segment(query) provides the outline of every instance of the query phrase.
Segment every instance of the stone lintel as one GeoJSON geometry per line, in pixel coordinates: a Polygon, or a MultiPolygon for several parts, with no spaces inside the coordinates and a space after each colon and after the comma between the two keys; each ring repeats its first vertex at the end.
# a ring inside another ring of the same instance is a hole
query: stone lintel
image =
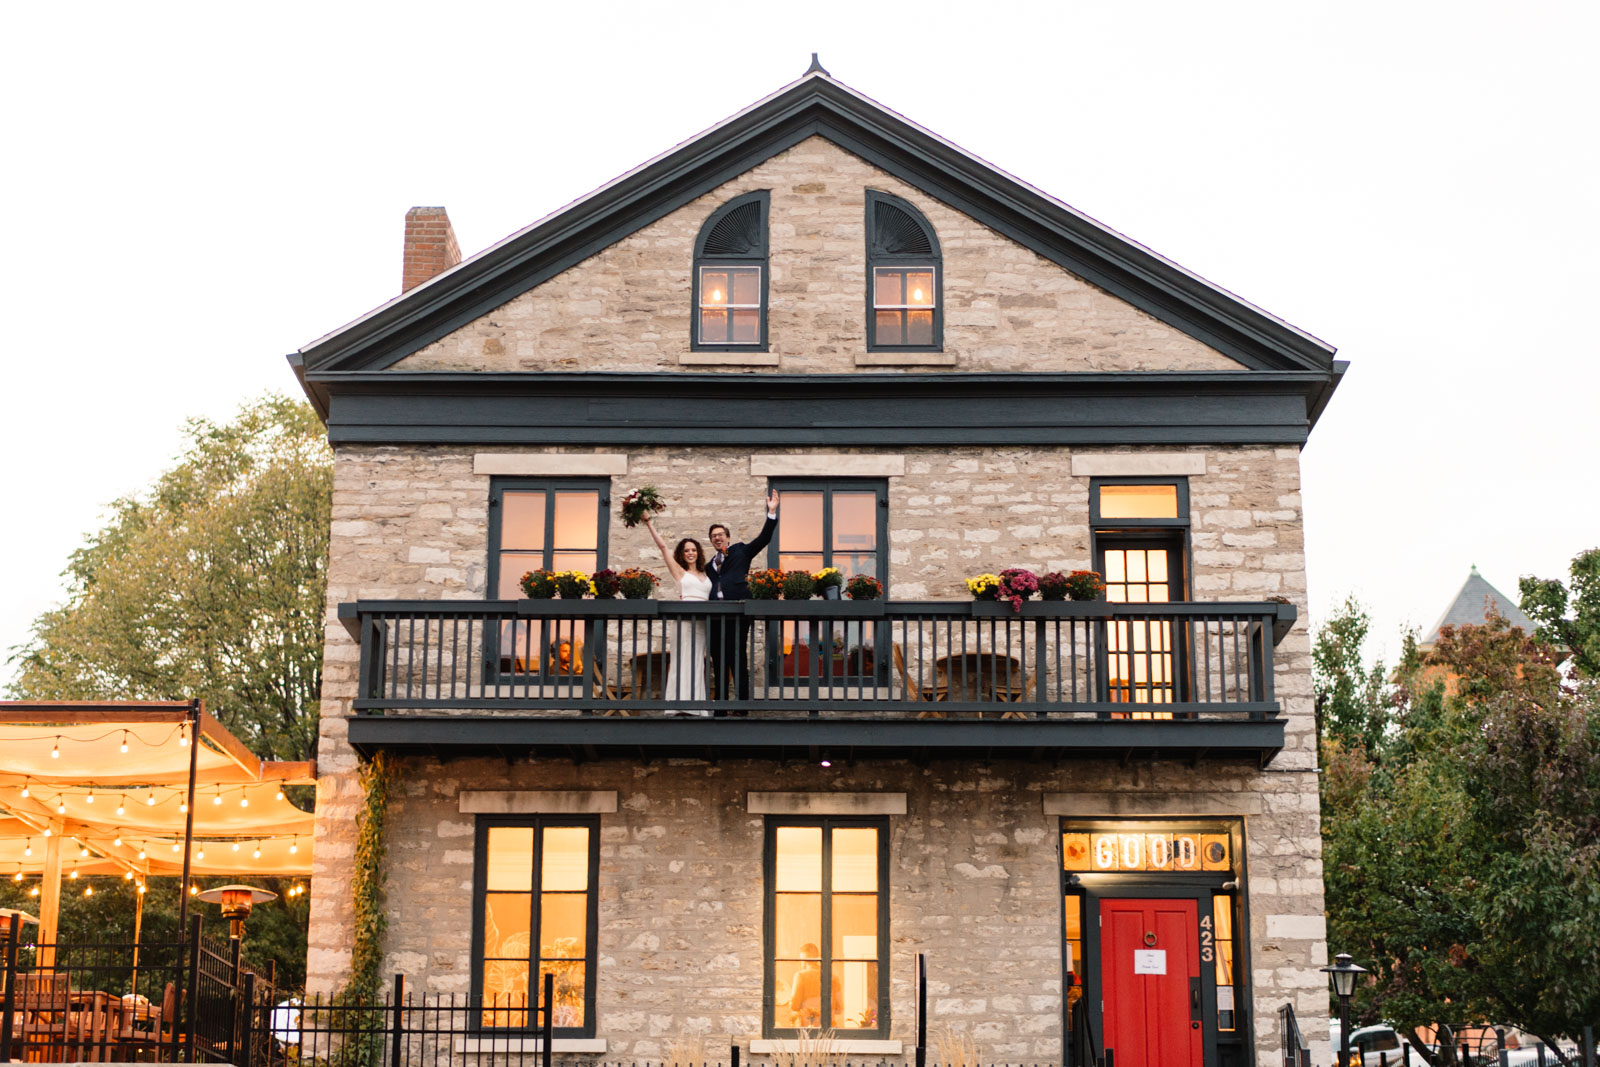
{"type": "Polygon", "coordinates": [[[578,476],[624,476],[628,470],[628,456],[623,454],[568,453],[475,453],[474,458],[474,475],[491,475],[545,477],[578,476]]]}
{"type": "MultiPolygon", "coordinates": [[[[892,1055],[897,1056],[903,1054],[903,1042],[898,1040],[845,1039],[827,1038],[826,1043],[827,1052],[818,1055],[824,1056],[828,1053],[892,1055]]],[[[800,1047],[800,1039],[751,1039],[746,1043],[751,1054],[779,1054],[792,1053],[800,1047]]]]}
{"type": "Polygon", "coordinates": [[[459,812],[469,814],[605,814],[616,813],[618,809],[618,793],[610,790],[592,791],[526,790],[522,791],[462,791],[459,795],[459,812]]]}
{"type": "Polygon", "coordinates": [[[1157,477],[1200,476],[1206,474],[1206,456],[1200,452],[1075,453],[1071,456],[1071,474],[1078,477],[1113,477],[1144,476],[1157,477]]]}
{"type": "Polygon", "coordinates": [[[790,815],[904,815],[907,809],[906,794],[901,792],[866,793],[860,792],[829,792],[825,793],[787,792],[752,792],[748,793],[747,811],[751,814],[790,815]]]}
{"type": "Polygon", "coordinates": [[[1046,815],[1077,817],[1162,816],[1221,816],[1258,815],[1263,813],[1262,795],[1251,792],[1203,792],[1163,793],[1098,792],[1094,793],[1046,793],[1043,798],[1043,810],[1046,815]]]}
{"type": "Polygon", "coordinates": [[[750,457],[750,472],[752,477],[902,477],[906,471],[906,457],[902,454],[808,454],[758,453],[750,457]]]}

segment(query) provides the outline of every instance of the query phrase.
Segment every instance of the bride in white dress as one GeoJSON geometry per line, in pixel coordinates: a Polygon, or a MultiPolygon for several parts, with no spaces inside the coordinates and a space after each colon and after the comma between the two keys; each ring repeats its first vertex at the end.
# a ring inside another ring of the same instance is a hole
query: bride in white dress
{"type": "MultiPolygon", "coordinates": [[[[689,620],[681,617],[668,619],[669,664],[662,692],[664,700],[707,701],[707,631],[704,619],[689,620]]],[[[677,582],[680,601],[708,601],[712,586],[711,580],[704,573],[705,555],[699,543],[691,538],[683,538],[670,553],[664,541],[647,516],[644,524],[658,548],[669,571],[677,582]]],[[[710,717],[711,711],[703,709],[669,710],[664,714],[710,717]]]]}

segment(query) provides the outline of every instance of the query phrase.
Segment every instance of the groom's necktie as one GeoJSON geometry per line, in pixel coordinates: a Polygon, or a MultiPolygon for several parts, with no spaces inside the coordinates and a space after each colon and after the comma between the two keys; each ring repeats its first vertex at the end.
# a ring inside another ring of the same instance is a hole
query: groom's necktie
{"type": "Polygon", "coordinates": [[[720,572],[723,567],[725,558],[723,553],[719,551],[714,558],[714,564],[719,571],[720,572]]]}

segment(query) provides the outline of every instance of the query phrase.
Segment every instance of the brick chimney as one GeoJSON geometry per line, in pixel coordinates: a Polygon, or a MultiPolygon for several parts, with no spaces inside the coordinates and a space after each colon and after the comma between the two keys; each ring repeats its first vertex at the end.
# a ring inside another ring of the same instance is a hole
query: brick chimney
{"type": "Polygon", "coordinates": [[[420,206],[409,209],[405,221],[402,292],[407,291],[452,267],[461,261],[461,253],[445,208],[420,206]]]}

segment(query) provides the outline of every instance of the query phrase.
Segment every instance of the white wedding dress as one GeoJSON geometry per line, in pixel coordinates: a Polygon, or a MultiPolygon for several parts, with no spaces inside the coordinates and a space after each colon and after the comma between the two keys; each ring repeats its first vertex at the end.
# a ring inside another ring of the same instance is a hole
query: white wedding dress
{"type": "MultiPolygon", "coordinates": [[[[707,629],[704,619],[689,620],[681,617],[667,619],[670,662],[662,694],[665,700],[707,701],[707,629]]],[[[685,571],[680,581],[679,601],[708,601],[712,587],[711,580],[701,572],[685,571]]],[[[711,711],[703,709],[669,710],[664,714],[710,717],[711,711]]]]}

